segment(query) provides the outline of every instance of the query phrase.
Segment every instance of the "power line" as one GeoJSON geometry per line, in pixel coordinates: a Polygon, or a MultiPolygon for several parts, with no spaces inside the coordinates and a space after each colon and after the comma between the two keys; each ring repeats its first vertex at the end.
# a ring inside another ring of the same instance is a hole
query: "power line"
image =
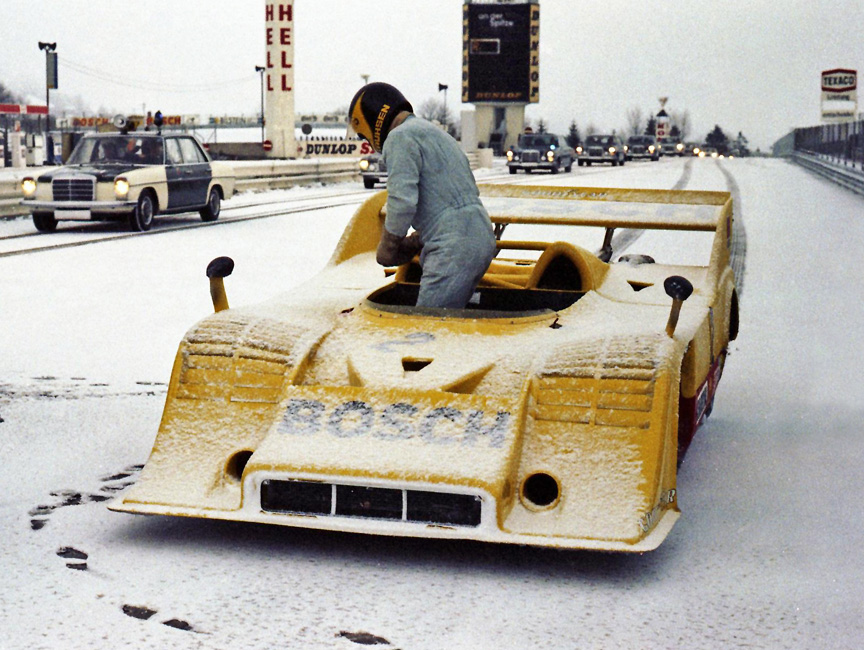
{"type": "Polygon", "coordinates": [[[89,77],[118,86],[155,91],[173,93],[194,93],[221,90],[227,88],[249,83],[253,80],[257,80],[254,74],[235,79],[203,84],[199,83],[170,84],[166,83],[132,79],[125,75],[122,78],[107,72],[93,68],[83,64],[72,61],[64,57],[60,59],[64,67],[83,76],[89,77]]]}

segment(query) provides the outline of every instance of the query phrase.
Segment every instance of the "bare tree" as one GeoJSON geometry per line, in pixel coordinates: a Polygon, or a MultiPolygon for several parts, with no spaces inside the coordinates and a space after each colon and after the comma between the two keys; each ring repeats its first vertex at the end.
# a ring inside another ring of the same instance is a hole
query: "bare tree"
{"type": "Polygon", "coordinates": [[[455,127],[451,112],[443,102],[434,98],[430,98],[420,105],[417,115],[431,122],[436,122],[443,126],[450,135],[455,136],[455,127]]]}
{"type": "Polygon", "coordinates": [[[586,135],[593,135],[598,133],[598,128],[593,123],[589,123],[585,131],[586,135]]]}
{"type": "Polygon", "coordinates": [[[685,110],[679,113],[675,112],[672,113],[670,121],[673,126],[677,126],[679,136],[681,140],[687,140],[690,132],[691,126],[689,111],[685,110]]]}
{"type": "Polygon", "coordinates": [[[637,106],[635,106],[627,110],[627,126],[628,124],[627,133],[630,135],[640,135],[642,130],[643,120],[643,114],[641,108],[637,106]]]}

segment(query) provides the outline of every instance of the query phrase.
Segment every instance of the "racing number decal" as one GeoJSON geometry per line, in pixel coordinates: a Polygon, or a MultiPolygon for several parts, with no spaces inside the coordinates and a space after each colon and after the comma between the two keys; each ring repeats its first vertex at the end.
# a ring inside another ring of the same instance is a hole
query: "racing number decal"
{"type": "Polygon", "coordinates": [[[323,432],[339,438],[348,438],[369,435],[380,439],[394,441],[399,440],[420,439],[430,444],[474,446],[478,444],[485,444],[492,448],[499,448],[504,445],[511,415],[506,411],[497,411],[494,416],[479,409],[463,410],[452,407],[442,407],[423,409],[405,402],[392,403],[377,409],[363,400],[348,400],[334,407],[317,400],[296,398],[288,401],[283,417],[278,426],[277,432],[288,435],[309,436],[323,432]]]}

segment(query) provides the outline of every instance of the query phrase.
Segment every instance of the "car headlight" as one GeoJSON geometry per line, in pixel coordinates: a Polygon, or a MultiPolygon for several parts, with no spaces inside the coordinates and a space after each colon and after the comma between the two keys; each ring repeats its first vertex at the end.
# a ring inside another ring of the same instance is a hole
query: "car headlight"
{"type": "Polygon", "coordinates": [[[653,153],[655,150],[655,146],[653,145],[649,145],[648,150],[649,148],[649,152],[653,153]]]}
{"type": "Polygon", "coordinates": [[[130,187],[128,180],[122,177],[118,177],[120,178],[115,179],[114,186],[115,195],[119,198],[124,199],[128,195],[130,187]]]}
{"type": "Polygon", "coordinates": [[[698,155],[701,151],[699,147],[694,147],[693,152],[696,155],[698,155]]]}
{"type": "Polygon", "coordinates": [[[506,153],[506,157],[508,161],[513,161],[514,157],[514,153],[512,150],[508,150],[506,153]]]}
{"type": "Polygon", "coordinates": [[[368,160],[362,159],[364,160],[359,161],[359,168],[362,170],[360,171],[364,171],[368,170],[370,164],[368,160]]]}
{"type": "Polygon", "coordinates": [[[683,151],[684,147],[684,145],[680,143],[679,143],[676,145],[676,149],[679,151],[683,151]]]}
{"type": "Polygon", "coordinates": [[[698,153],[698,157],[705,157],[705,152],[700,150],[698,153]]]}
{"type": "Polygon", "coordinates": [[[576,149],[576,153],[578,154],[582,154],[583,150],[584,149],[580,146],[577,146],[576,149]]]}
{"type": "Polygon", "coordinates": [[[554,162],[555,156],[554,151],[549,150],[546,154],[546,158],[549,163],[554,162]]]}
{"type": "Polygon", "coordinates": [[[27,177],[22,180],[21,184],[21,188],[25,198],[29,198],[35,195],[37,187],[37,184],[34,178],[27,177]]]}
{"type": "Polygon", "coordinates": [[[608,152],[613,155],[616,153],[616,148],[614,147],[609,147],[608,152]]]}

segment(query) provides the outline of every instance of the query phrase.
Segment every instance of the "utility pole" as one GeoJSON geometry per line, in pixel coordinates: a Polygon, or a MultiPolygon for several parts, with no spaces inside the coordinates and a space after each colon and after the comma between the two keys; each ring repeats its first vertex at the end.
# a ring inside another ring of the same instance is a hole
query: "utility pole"
{"type": "Polygon", "coordinates": [[[255,66],[255,70],[260,74],[260,89],[261,96],[260,100],[261,112],[261,141],[264,142],[265,138],[265,128],[264,105],[264,73],[266,68],[262,66],[255,66]]]}

